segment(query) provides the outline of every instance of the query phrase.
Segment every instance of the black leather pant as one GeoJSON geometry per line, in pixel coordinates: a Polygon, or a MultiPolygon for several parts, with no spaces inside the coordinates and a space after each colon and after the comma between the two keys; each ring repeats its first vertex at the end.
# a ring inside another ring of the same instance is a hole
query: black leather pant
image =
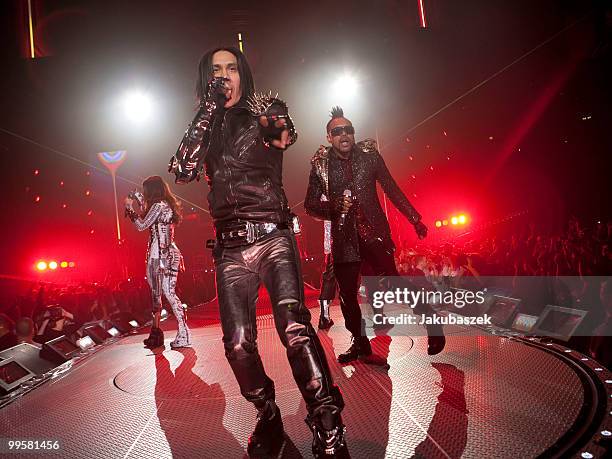
{"type": "MultiPolygon", "coordinates": [[[[367,272],[370,276],[392,276],[393,285],[386,286],[391,290],[396,287],[405,288],[416,291],[416,288],[407,278],[401,277],[395,264],[393,250],[379,241],[366,244],[360,241],[360,253],[362,262],[334,263],[334,268],[339,288],[341,310],[344,316],[346,328],[355,336],[365,336],[365,326],[358,300],[358,291],[360,284],[360,274],[365,263],[367,272]]],[[[431,315],[432,311],[428,304],[420,303],[413,308],[415,314],[431,315]]],[[[372,304],[372,292],[380,287],[374,285],[366,285],[369,300],[372,304]]],[[[382,308],[373,308],[375,313],[382,313],[382,308]]]]}
{"type": "Polygon", "coordinates": [[[288,230],[277,230],[262,240],[246,246],[231,248],[216,247],[213,254],[216,268],[216,278],[225,353],[239,385],[243,396],[258,407],[263,407],[268,399],[275,399],[274,382],[266,375],[257,347],[256,305],[260,283],[263,282],[270,295],[276,329],[287,354],[294,378],[306,403],[310,415],[317,417],[323,409],[339,413],[344,405],[340,391],[333,383],[325,355],[317,335],[310,322],[311,316],[305,305],[301,268],[294,235],[288,230]]]}
{"type": "Polygon", "coordinates": [[[322,274],[321,279],[320,294],[319,299],[331,301],[335,299],[336,293],[336,284],[337,284],[335,275],[333,262],[331,254],[326,254],[325,259],[325,269],[322,274]]]}

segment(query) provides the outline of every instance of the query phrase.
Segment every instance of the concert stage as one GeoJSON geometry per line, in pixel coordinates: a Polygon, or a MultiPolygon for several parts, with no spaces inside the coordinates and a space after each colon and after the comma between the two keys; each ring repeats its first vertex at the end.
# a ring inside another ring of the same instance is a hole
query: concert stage
{"type": "MultiPolygon", "coordinates": [[[[609,429],[610,413],[610,372],[585,357],[560,346],[501,336],[475,336],[474,330],[459,326],[447,327],[447,346],[444,352],[432,358],[426,354],[426,337],[373,336],[373,350],[380,358],[376,365],[359,362],[341,367],[334,358],[349,347],[349,336],[343,325],[338,305],[332,306],[332,317],[336,323],[329,332],[318,331],[335,379],[346,399],[344,417],[351,456],[357,458],[547,457],[589,454],[602,458],[605,437],[599,431],[609,429]],[[385,358],[390,366],[380,365],[385,358]]],[[[168,349],[175,323],[172,318],[165,322],[166,350],[154,353],[142,347],[143,334],[123,337],[76,363],[74,367],[1,409],[0,438],[60,440],[61,451],[43,457],[114,458],[229,458],[244,457],[247,439],[255,423],[255,410],[243,399],[224,356],[215,302],[194,310],[190,317],[195,345],[192,349],[177,351],[168,349]]],[[[276,383],[277,401],[283,415],[287,438],[282,457],[310,457],[311,434],[304,422],[307,410],[293,381],[282,344],[278,340],[270,314],[258,317],[260,351],[267,371],[276,383]]],[[[317,309],[312,309],[314,324],[318,320],[317,309]]]]}

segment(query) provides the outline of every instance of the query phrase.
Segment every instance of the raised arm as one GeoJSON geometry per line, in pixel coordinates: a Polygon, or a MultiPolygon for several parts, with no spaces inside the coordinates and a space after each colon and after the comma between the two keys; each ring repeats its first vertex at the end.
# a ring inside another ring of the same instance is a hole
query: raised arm
{"type": "Polygon", "coordinates": [[[226,78],[215,78],[208,85],[208,93],[205,99],[200,105],[198,112],[188,127],[174,156],[171,156],[168,167],[168,172],[175,174],[175,183],[187,183],[200,178],[202,171],[205,157],[210,144],[210,139],[213,121],[218,109],[222,104],[220,96],[223,87],[225,83],[226,78]]]}
{"type": "Polygon", "coordinates": [[[139,231],[143,231],[150,227],[158,218],[162,210],[162,206],[159,202],[154,204],[149,210],[144,218],[138,216],[135,212],[129,214],[130,217],[138,230],[139,231]]]}

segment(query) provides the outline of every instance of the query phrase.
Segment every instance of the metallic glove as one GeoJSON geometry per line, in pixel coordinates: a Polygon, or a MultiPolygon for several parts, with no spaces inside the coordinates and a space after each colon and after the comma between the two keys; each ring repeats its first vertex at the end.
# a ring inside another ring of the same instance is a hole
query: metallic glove
{"type": "Polygon", "coordinates": [[[292,120],[288,112],[288,108],[286,104],[283,100],[279,99],[277,95],[273,97],[271,93],[265,94],[255,94],[248,99],[249,110],[253,116],[258,118],[262,116],[266,116],[268,123],[268,127],[261,127],[261,131],[263,135],[264,144],[269,147],[272,140],[279,139],[283,130],[289,130],[289,140],[286,148],[290,146],[296,142],[298,136],[292,120]],[[281,119],[286,120],[286,126],[278,128],[274,124],[281,119]]]}
{"type": "Polygon", "coordinates": [[[209,147],[212,121],[217,111],[222,107],[225,100],[224,90],[226,78],[218,77],[209,81],[207,94],[205,100],[201,103],[197,114],[187,128],[175,155],[171,158],[168,167],[168,171],[175,174],[175,183],[187,183],[201,176],[204,158],[209,147]]]}

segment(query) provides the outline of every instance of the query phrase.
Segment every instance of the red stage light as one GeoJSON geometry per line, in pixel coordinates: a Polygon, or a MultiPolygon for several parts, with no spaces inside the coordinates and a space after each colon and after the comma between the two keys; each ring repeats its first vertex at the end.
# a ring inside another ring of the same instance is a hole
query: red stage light
{"type": "Polygon", "coordinates": [[[60,267],[63,268],[67,268],[68,266],[68,262],[64,261],[63,260],[60,264],[60,267]]]}
{"type": "Polygon", "coordinates": [[[65,208],[63,209],[67,208],[67,204],[63,203],[65,204],[62,204],[62,208],[65,208]]]}
{"type": "Polygon", "coordinates": [[[91,216],[93,215],[93,211],[91,210],[90,209],[87,213],[87,216],[91,216]]]}
{"type": "Polygon", "coordinates": [[[69,261],[68,266],[71,268],[75,267],[75,262],[70,262],[69,261]]]}
{"type": "Polygon", "coordinates": [[[39,175],[39,170],[37,169],[35,170],[34,171],[34,175],[39,175]]]}
{"type": "Polygon", "coordinates": [[[448,224],[448,220],[443,220],[442,223],[443,226],[447,226],[448,224]]]}
{"type": "Polygon", "coordinates": [[[49,269],[53,270],[57,269],[58,265],[59,264],[55,261],[52,261],[48,263],[49,269]]]}
{"type": "Polygon", "coordinates": [[[461,214],[458,218],[459,223],[461,224],[465,224],[467,219],[466,220],[466,216],[463,214],[461,214]]]}
{"type": "Polygon", "coordinates": [[[457,225],[459,220],[458,219],[458,218],[454,216],[454,217],[451,218],[451,224],[453,225],[457,225]]]}
{"type": "Polygon", "coordinates": [[[60,181],[59,186],[62,187],[64,186],[64,181],[60,181]]]}
{"type": "Polygon", "coordinates": [[[39,271],[43,271],[47,269],[47,263],[43,261],[39,261],[36,265],[36,267],[39,271]]]}
{"type": "Polygon", "coordinates": [[[435,226],[439,228],[442,226],[442,221],[438,220],[435,222],[435,226]]]}
{"type": "Polygon", "coordinates": [[[90,234],[94,234],[94,230],[92,230],[94,229],[90,230],[90,234]]]}
{"type": "Polygon", "coordinates": [[[40,196],[36,196],[34,200],[36,203],[40,202],[41,198],[40,196]]]}
{"type": "Polygon", "coordinates": [[[90,196],[91,193],[90,190],[86,190],[85,194],[86,196],[90,196]]]}

